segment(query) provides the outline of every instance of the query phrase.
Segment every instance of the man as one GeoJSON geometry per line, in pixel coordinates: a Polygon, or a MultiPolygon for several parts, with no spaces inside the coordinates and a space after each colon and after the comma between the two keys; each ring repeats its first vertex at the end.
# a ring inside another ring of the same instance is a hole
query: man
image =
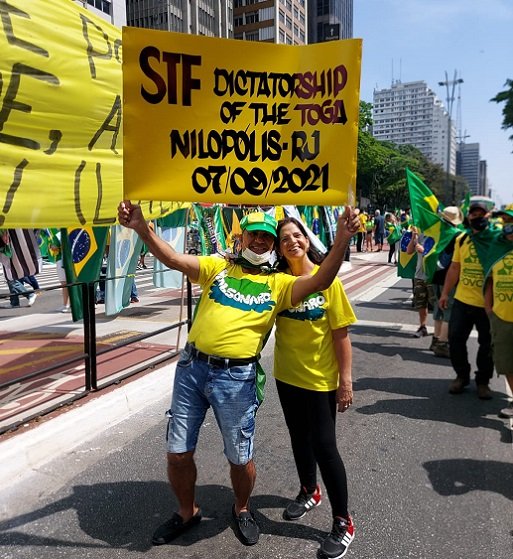
{"type": "Polygon", "coordinates": [[[457,375],[450,385],[449,390],[450,394],[460,394],[469,383],[471,368],[468,359],[467,342],[474,325],[478,332],[477,370],[475,376],[478,397],[485,400],[493,398],[488,385],[493,373],[494,366],[491,349],[490,323],[486,312],[483,291],[484,273],[471,236],[488,228],[489,210],[483,201],[471,201],[468,214],[470,232],[460,234],[456,240],[452,260],[448,270],[439,301],[439,307],[443,310],[448,309],[451,290],[456,286],[449,324],[449,342],[451,363],[457,375]]]}
{"type": "Polygon", "coordinates": [[[380,209],[375,210],[374,225],[374,240],[376,247],[376,251],[381,251],[383,247],[385,225],[384,216],[380,214],[380,209]]]}
{"type": "Polygon", "coordinates": [[[177,365],[169,417],[167,457],[169,482],[178,500],[179,510],[173,517],[157,529],[152,540],[154,545],[166,544],[201,521],[201,511],[195,500],[196,467],[194,453],[200,428],[208,408],[212,407],[224,441],[224,452],[229,462],[231,479],[235,498],[232,513],[238,537],[246,546],[256,544],[259,537],[259,528],[249,508],[249,499],[257,476],[252,458],[256,411],[259,404],[257,397],[256,364],[266,335],[272,327],[277,313],[295,306],[309,294],[326,289],[337,274],[350,239],[359,227],[358,217],[348,208],[339,218],[337,234],[332,248],[316,275],[297,277],[281,273],[273,273],[269,263],[276,240],[276,219],[262,212],[254,212],[241,219],[242,238],[240,259],[234,264],[215,256],[198,256],[178,253],[157,237],[144,220],[140,207],[125,201],[118,206],[119,223],[136,231],[155,257],[168,267],[180,271],[202,287],[202,294],[186,346],[177,365]]]}
{"type": "MultiPolygon", "coordinates": [[[[491,281],[487,282],[485,292],[485,307],[490,318],[493,353],[494,362],[498,375],[504,375],[511,391],[513,394],[513,258],[513,204],[507,209],[498,211],[497,215],[502,218],[503,224],[502,234],[504,239],[511,244],[511,250],[493,265],[491,272],[491,281]]],[[[510,401],[509,405],[498,413],[500,417],[513,419],[513,402],[510,401]]]]}
{"type": "Polygon", "coordinates": [[[429,304],[433,297],[433,293],[432,286],[427,283],[427,277],[423,265],[423,257],[425,250],[423,245],[424,239],[424,235],[419,235],[416,228],[412,226],[412,234],[411,239],[406,248],[406,253],[409,254],[417,253],[417,261],[414,279],[413,281],[414,307],[417,311],[419,316],[419,327],[413,336],[418,338],[428,336],[427,325],[427,320],[429,304]]]}

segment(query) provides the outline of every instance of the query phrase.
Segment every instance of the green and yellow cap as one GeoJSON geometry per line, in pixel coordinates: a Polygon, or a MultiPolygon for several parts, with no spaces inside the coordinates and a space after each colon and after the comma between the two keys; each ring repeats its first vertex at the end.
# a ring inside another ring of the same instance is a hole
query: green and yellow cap
{"type": "Polygon", "coordinates": [[[240,226],[242,230],[253,231],[264,231],[276,237],[277,237],[276,227],[277,229],[277,222],[274,217],[264,212],[252,212],[243,217],[240,222],[240,226]]]}

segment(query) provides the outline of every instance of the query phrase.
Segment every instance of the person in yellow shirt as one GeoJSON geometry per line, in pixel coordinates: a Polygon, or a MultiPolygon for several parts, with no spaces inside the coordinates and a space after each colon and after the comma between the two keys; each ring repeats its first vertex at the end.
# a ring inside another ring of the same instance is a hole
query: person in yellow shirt
{"type": "Polygon", "coordinates": [[[356,244],[357,252],[363,252],[363,243],[364,237],[366,233],[366,225],[368,216],[365,212],[361,212],[358,208],[354,210],[357,214],[360,222],[360,226],[357,233],[357,239],[356,244]]]}
{"type": "MultiPolygon", "coordinates": [[[[513,204],[510,209],[502,210],[495,213],[503,220],[503,236],[512,243],[511,251],[507,254],[492,267],[491,280],[487,282],[485,290],[485,306],[490,318],[493,354],[496,371],[500,375],[504,375],[511,391],[513,394],[513,204]]],[[[508,406],[499,412],[499,417],[513,419],[513,401],[508,406]]]]}
{"type": "Polygon", "coordinates": [[[487,207],[483,202],[477,201],[470,204],[468,215],[470,232],[463,233],[456,239],[454,251],[438,304],[442,310],[448,309],[451,290],[456,286],[449,324],[449,343],[451,364],[457,375],[450,385],[449,390],[450,394],[460,394],[469,383],[471,368],[468,358],[467,342],[474,325],[478,332],[477,370],[475,376],[478,398],[487,400],[493,397],[488,384],[493,375],[494,366],[491,345],[490,323],[486,312],[483,293],[484,277],[483,268],[472,240],[472,233],[477,233],[487,228],[489,212],[487,207]]]}
{"type": "MultiPolygon", "coordinates": [[[[295,500],[290,502],[284,511],[284,519],[297,520],[321,503],[321,489],[317,482],[317,464],[320,470],[331,506],[333,522],[331,531],[321,544],[320,551],[323,557],[334,558],[343,556],[354,537],[354,526],[348,511],[348,493],[345,467],[337,448],[335,427],[336,411],[345,412],[353,402],[352,379],[352,350],[347,327],[357,320],[338,277],[327,288],[311,294],[298,305],[279,312],[276,322],[274,369],[277,389],[289,432],[301,489],[295,500]]],[[[282,266],[293,276],[314,276],[320,271],[316,254],[311,251],[308,236],[301,222],[294,218],[287,218],[279,222],[277,232],[282,266]]]]}
{"type": "Polygon", "coordinates": [[[222,435],[235,497],[232,512],[236,533],[241,542],[246,545],[257,544],[259,537],[259,528],[249,508],[249,500],[257,476],[252,456],[256,413],[258,408],[257,363],[264,339],[272,327],[278,312],[295,306],[310,294],[328,288],[339,270],[350,239],[358,229],[358,219],[348,206],[339,217],[337,233],[332,249],[315,275],[296,278],[283,273],[274,273],[270,263],[276,239],[276,220],[263,212],[252,212],[241,220],[242,237],[240,258],[234,263],[217,256],[201,256],[177,253],[150,229],[138,205],[123,200],[118,206],[118,218],[121,225],[135,230],[154,256],[169,268],[181,271],[193,282],[201,286],[202,292],[188,340],[176,367],[167,433],[167,461],[169,482],[178,500],[179,510],[156,530],[151,541],[155,545],[167,544],[201,521],[201,511],[195,499],[196,469],[194,455],[200,429],[207,411],[211,406],[222,435]]]}

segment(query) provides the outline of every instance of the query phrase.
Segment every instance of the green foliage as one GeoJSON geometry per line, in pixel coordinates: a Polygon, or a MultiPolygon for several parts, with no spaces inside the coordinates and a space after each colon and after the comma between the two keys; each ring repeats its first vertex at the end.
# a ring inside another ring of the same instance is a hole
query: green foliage
{"type": "Polygon", "coordinates": [[[360,126],[358,139],[356,199],[368,198],[372,206],[386,209],[405,208],[409,206],[409,197],[406,181],[406,166],[422,179],[439,199],[447,205],[454,199],[457,203],[463,197],[466,187],[459,177],[449,177],[449,193],[444,195],[446,188],[446,176],[442,167],[429,161],[420,150],[411,145],[396,145],[391,142],[378,141],[371,135],[369,128],[372,124],[371,103],[360,102],[360,126]]]}
{"type": "MultiPolygon", "coordinates": [[[[513,79],[507,79],[505,85],[508,89],[500,92],[493,98],[489,101],[493,101],[497,103],[505,103],[502,111],[503,117],[502,129],[513,128],[513,79]]],[[[508,138],[513,141],[513,134],[508,138]]]]}

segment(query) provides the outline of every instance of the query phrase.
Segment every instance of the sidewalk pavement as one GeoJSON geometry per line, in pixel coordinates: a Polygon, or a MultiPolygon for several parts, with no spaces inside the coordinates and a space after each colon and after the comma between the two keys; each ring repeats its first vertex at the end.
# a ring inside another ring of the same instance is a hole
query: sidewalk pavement
{"type": "Polygon", "coordinates": [[[106,429],[126,420],[132,415],[154,402],[162,393],[162,388],[171,385],[174,377],[176,361],[135,379],[128,379],[114,389],[95,393],[89,400],[76,402],[73,408],[62,413],[56,413],[43,417],[41,422],[27,424],[16,431],[0,438],[0,485],[4,487],[13,485],[28,476],[59,455],[67,453],[79,445],[93,438],[106,429]]]}

